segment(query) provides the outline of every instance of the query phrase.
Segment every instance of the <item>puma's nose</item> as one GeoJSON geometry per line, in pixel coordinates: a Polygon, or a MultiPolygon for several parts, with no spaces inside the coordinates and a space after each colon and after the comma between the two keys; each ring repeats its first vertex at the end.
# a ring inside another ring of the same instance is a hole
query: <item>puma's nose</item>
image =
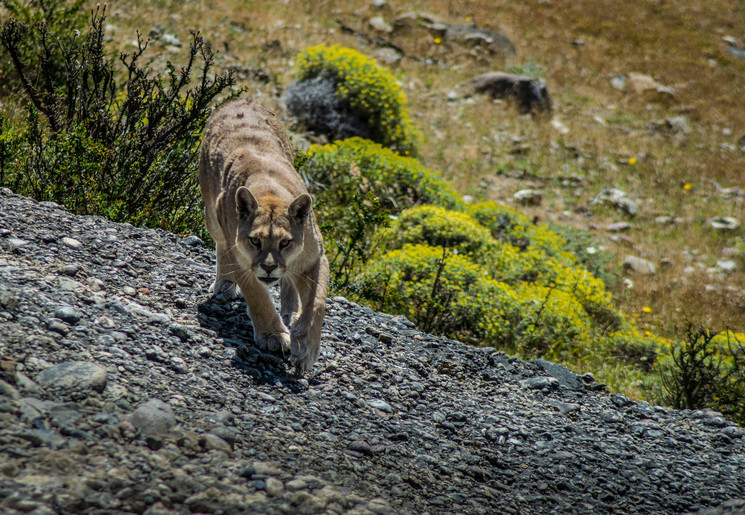
{"type": "Polygon", "coordinates": [[[260,266],[267,274],[271,274],[271,272],[277,268],[279,266],[275,263],[270,264],[264,263],[263,262],[260,266]]]}

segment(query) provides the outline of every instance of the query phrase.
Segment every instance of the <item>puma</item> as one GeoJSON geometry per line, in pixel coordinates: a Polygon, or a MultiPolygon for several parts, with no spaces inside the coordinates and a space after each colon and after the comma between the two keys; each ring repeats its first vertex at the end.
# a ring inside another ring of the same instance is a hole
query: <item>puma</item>
{"type": "Polygon", "coordinates": [[[290,353],[290,361],[298,374],[309,371],[318,358],[329,276],[328,262],[323,250],[323,242],[312,208],[312,200],[302,179],[293,167],[293,154],[287,134],[273,113],[259,103],[245,99],[234,99],[217,108],[207,121],[200,152],[199,181],[204,201],[206,227],[215,242],[217,263],[216,278],[210,289],[215,295],[222,293],[232,297],[242,294],[247,304],[256,342],[260,347],[290,353]],[[281,317],[277,312],[270,297],[269,286],[280,285],[281,317]]]}

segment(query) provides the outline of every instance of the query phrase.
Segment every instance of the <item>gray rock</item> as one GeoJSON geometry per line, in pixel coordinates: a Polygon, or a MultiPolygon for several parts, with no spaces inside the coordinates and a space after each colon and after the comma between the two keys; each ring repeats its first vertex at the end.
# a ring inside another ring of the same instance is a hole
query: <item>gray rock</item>
{"type": "Polygon", "coordinates": [[[371,399],[367,401],[367,404],[374,408],[387,413],[392,413],[393,409],[390,404],[389,404],[383,400],[379,399],[371,399]]]}
{"type": "Polygon", "coordinates": [[[613,223],[606,226],[606,230],[610,232],[626,232],[630,230],[632,226],[629,222],[618,222],[617,223],[613,223]]]}
{"type": "Polygon", "coordinates": [[[614,188],[605,189],[592,200],[591,205],[606,204],[611,206],[631,216],[635,216],[638,212],[638,206],[631,200],[627,197],[625,192],[614,188]]]}
{"type": "Polygon", "coordinates": [[[552,389],[557,387],[560,383],[556,378],[552,377],[533,377],[520,382],[522,386],[529,389],[535,389],[539,390],[546,389],[552,389]]]}
{"type": "Polygon", "coordinates": [[[511,100],[521,113],[546,113],[551,111],[551,100],[544,80],[530,77],[499,72],[493,72],[477,76],[470,82],[469,87],[476,93],[487,94],[493,98],[511,100]]]}
{"type": "Polygon", "coordinates": [[[535,206],[540,205],[543,199],[543,195],[540,191],[529,189],[524,189],[516,192],[513,196],[513,198],[518,204],[530,206],[535,206]]]}
{"type": "Polygon", "coordinates": [[[80,361],[71,361],[58,364],[50,367],[44,370],[36,376],[35,380],[41,387],[50,387],[67,389],[76,388],[86,388],[101,392],[105,388],[107,381],[107,372],[105,368],[95,363],[80,361]]]}
{"type": "Polygon", "coordinates": [[[174,35],[168,34],[164,34],[160,37],[160,41],[161,41],[166,45],[177,47],[181,47],[183,45],[182,44],[178,38],[174,35]]]}
{"type": "Polygon", "coordinates": [[[68,237],[62,237],[60,241],[63,244],[74,249],[78,249],[82,247],[82,243],[78,240],[74,238],[68,237]]]}
{"type": "Polygon", "coordinates": [[[442,34],[448,41],[463,44],[470,47],[479,47],[492,54],[514,55],[516,51],[514,44],[505,36],[495,31],[491,30],[478,28],[473,22],[462,24],[449,25],[432,22],[429,26],[431,31],[442,34]]]}
{"type": "Polygon", "coordinates": [[[199,248],[204,246],[204,243],[198,236],[192,235],[182,238],[181,243],[191,247],[195,247],[199,248]]]}
{"type": "Polygon", "coordinates": [[[560,365],[552,363],[542,359],[538,359],[533,362],[558,381],[561,386],[574,390],[585,391],[585,383],[582,378],[568,369],[560,365]]]}
{"type": "Polygon", "coordinates": [[[173,410],[170,405],[158,399],[151,399],[137,408],[128,419],[129,423],[143,436],[150,435],[154,436],[163,435],[167,435],[176,423],[176,419],[173,410]]]}
{"type": "Polygon", "coordinates": [[[369,23],[370,27],[376,31],[384,33],[389,34],[393,32],[393,27],[385,21],[383,17],[377,16],[370,19],[368,23],[369,23]]]}
{"type": "Polygon", "coordinates": [[[82,313],[77,309],[73,307],[69,306],[61,306],[54,311],[54,317],[55,317],[69,324],[74,325],[82,318],[82,313]]]}

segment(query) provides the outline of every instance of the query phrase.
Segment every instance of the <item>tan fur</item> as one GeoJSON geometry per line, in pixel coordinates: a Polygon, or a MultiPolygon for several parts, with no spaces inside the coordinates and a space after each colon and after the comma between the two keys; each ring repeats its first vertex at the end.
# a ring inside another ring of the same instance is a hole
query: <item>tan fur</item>
{"type": "Polygon", "coordinates": [[[329,275],[327,259],[323,252],[322,238],[311,207],[311,199],[301,178],[293,168],[293,154],[287,134],[273,113],[252,100],[236,99],[223,105],[212,114],[206,125],[200,155],[199,180],[205,204],[206,227],[216,243],[217,276],[210,291],[236,296],[240,291],[246,300],[256,342],[273,350],[291,350],[290,360],[298,373],[310,370],[318,357],[329,275]],[[267,288],[278,281],[280,285],[281,317],[276,313],[267,288]]]}

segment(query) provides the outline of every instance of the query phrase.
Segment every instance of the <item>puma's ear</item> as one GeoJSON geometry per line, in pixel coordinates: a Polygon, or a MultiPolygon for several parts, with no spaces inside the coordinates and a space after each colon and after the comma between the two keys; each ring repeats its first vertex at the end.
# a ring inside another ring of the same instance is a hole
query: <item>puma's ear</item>
{"type": "Polygon", "coordinates": [[[310,211],[312,201],[310,195],[306,193],[299,196],[292,202],[288,208],[288,213],[291,219],[304,220],[308,215],[310,211]]]}
{"type": "Polygon", "coordinates": [[[235,200],[237,212],[241,215],[249,215],[256,211],[258,204],[254,196],[248,188],[244,186],[240,186],[236,192],[235,200]]]}

